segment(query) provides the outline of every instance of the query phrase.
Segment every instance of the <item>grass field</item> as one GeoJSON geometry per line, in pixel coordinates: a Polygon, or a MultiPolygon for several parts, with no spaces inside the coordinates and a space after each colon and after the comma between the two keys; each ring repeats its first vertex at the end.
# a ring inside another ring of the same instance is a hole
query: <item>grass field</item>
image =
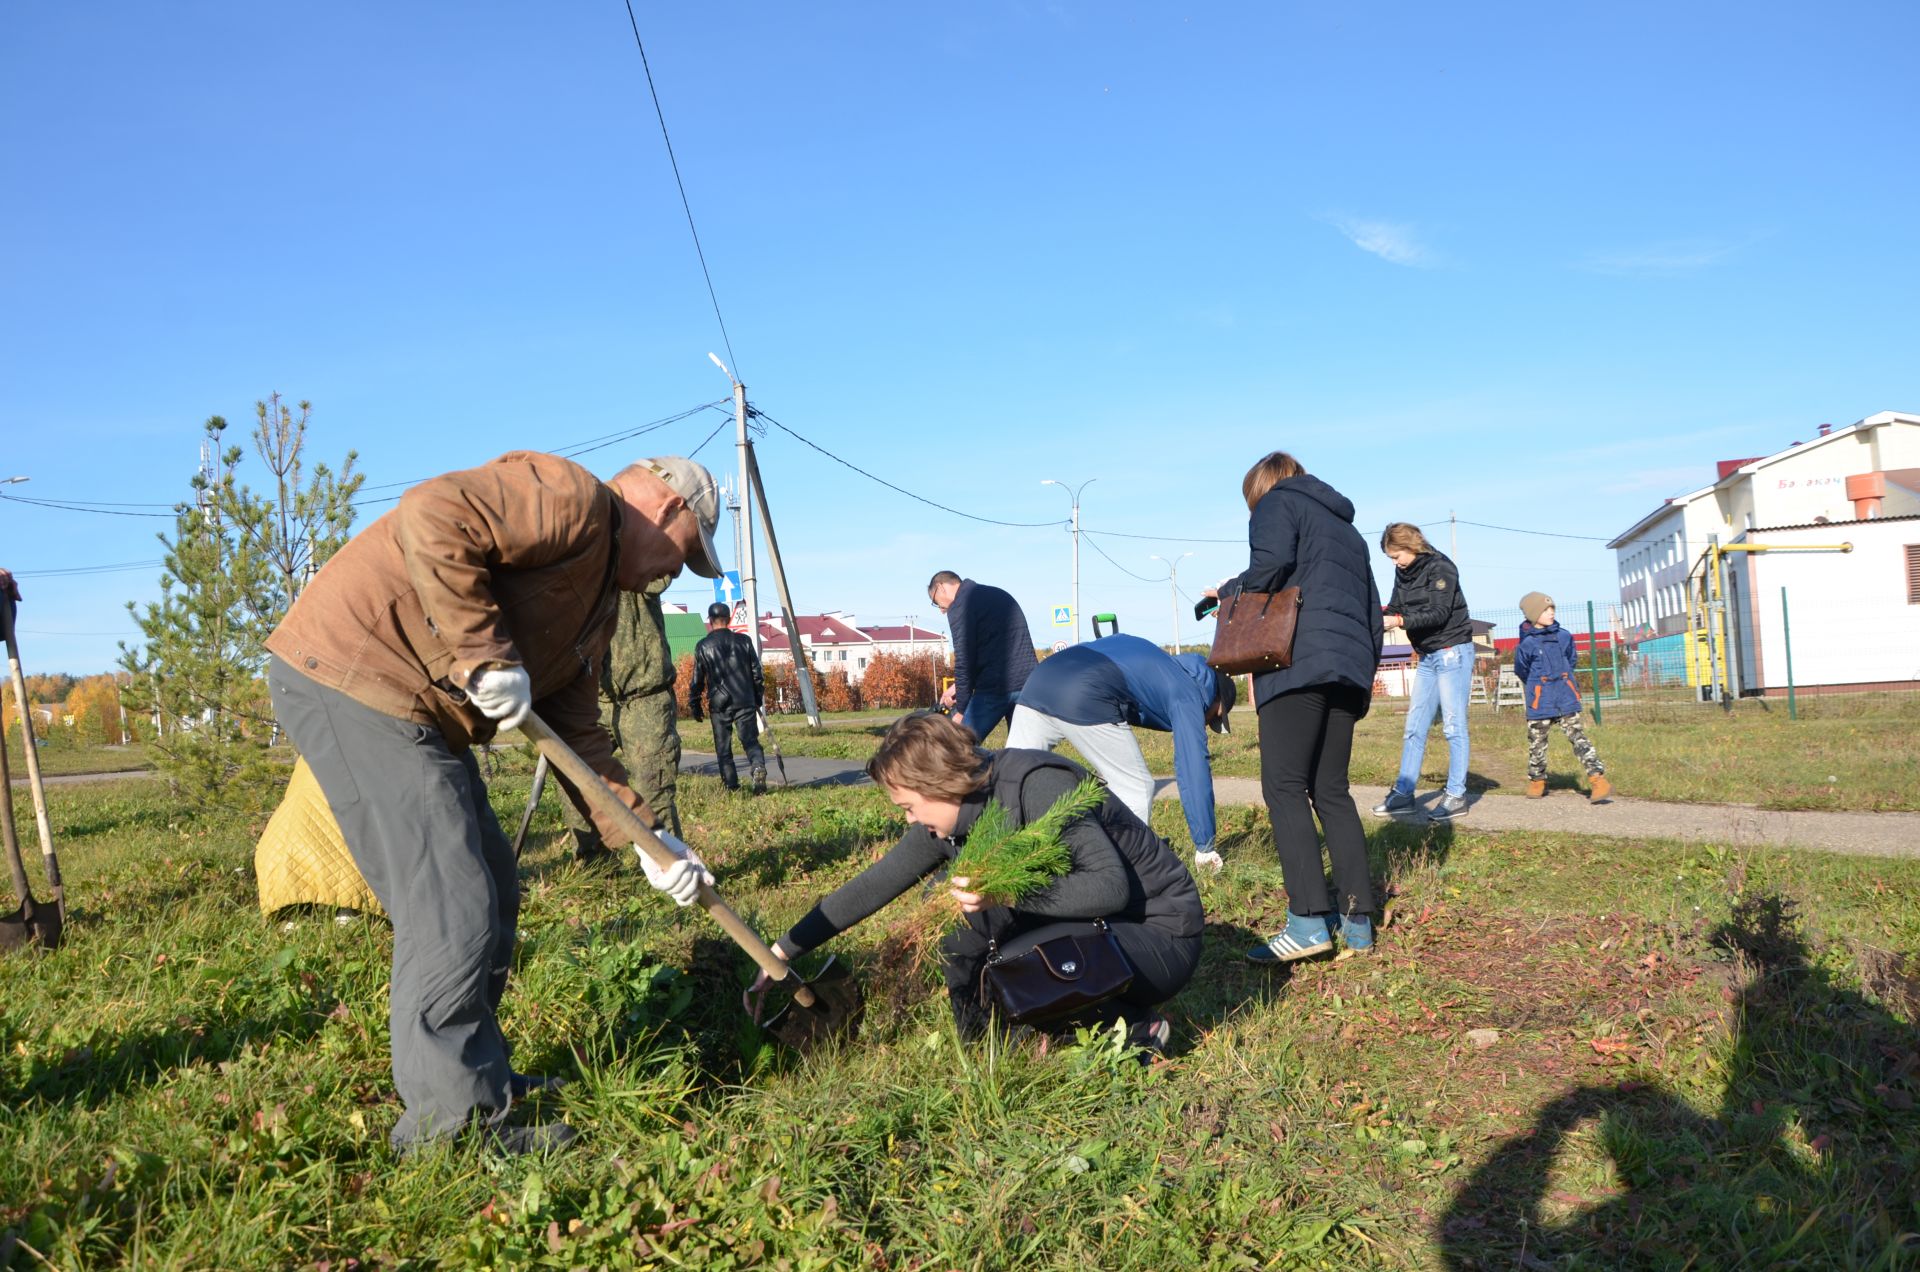
{"type": "MultiPolygon", "coordinates": [[[[124,747],[41,746],[38,751],[42,773],[47,776],[144,770],[153,767],[143,744],[134,743],[124,747]]],[[[10,735],[7,740],[7,765],[12,778],[23,781],[27,776],[26,762],[17,737],[10,735]]]]}
{"type": "MultiPolygon", "coordinates": [[[[385,1144],[396,1112],[385,1067],[386,925],[319,914],[264,920],[255,909],[247,829],[178,819],[155,783],[116,783],[51,792],[73,911],[69,944],[55,955],[0,958],[0,1264],[20,1268],[668,1267],[963,1268],[1915,1267],[1920,1261],[1920,1039],[1913,1030],[1920,976],[1920,863],[1391,826],[1369,828],[1376,876],[1393,896],[1379,955],[1268,973],[1238,955],[1281,920],[1280,881],[1267,853],[1229,853],[1229,872],[1202,884],[1210,916],[1204,965],[1178,1000],[1172,1059],[1144,1068],[1100,1036],[1041,1057],[1028,1045],[959,1047],[930,985],[889,951],[887,911],[837,943],[867,983],[869,1014],[858,1042],[802,1060],[764,1047],[736,1006],[751,969],[697,912],[675,912],[626,865],[586,871],[561,858],[550,800],[523,865],[522,944],[502,1017],[521,1068],[576,1078],[549,1106],[585,1133],[576,1149],[547,1161],[496,1161],[467,1148],[397,1161],[385,1144]]],[[[698,778],[682,785],[687,828],[741,911],[771,935],[887,844],[900,826],[876,790],[780,791],[753,801],[698,778]]],[[[508,775],[493,791],[503,816],[518,813],[527,779],[508,775]]],[[[1233,808],[1226,834],[1264,840],[1259,811],[1233,808]]]]}
{"type": "MultiPolygon", "coordinates": [[[[1816,699],[1803,704],[1802,719],[1790,721],[1783,707],[1744,702],[1731,715],[1711,706],[1587,726],[1619,793],[1653,800],[1751,804],[1767,808],[1877,811],[1920,810],[1920,696],[1887,698],[1873,713],[1833,710],[1816,699]]],[[[1526,734],[1520,710],[1471,709],[1469,790],[1519,793],[1526,785],[1526,734]]],[[[828,716],[821,732],[808,731],[802,717],[777,716],[775,726],[784,753],[865,760],[893,717],[864,713],[846,717],[828,716]]],[[[1405,716],[1396,703],[1382,703],[1360,724],[1350,776],[1358,783],[1388,785],[1398,773],[1405,716]]],[[[1232,715],[1233,733],[1209,736],[1215,775],[1258,777],[1257,721],[1244,705],[1232,715]]],[[[1550,784],[1569,788],[1585,780],[1564,739],[1555,731],[1549,747],[1550,784]]],[[[1174,772],[1171,736],[1136,729],[1149,766],[1157,776],[1174,772]]],[[[1448,751],[1437,724],[1429,735],[1420,789],[1443,785],[1448,751]]],[[[679,731],[688,750],[712,750],[709,727],[683,720],[679,731]]],[[[1004,726],[993,741],[1004,743],[1004,726]]]]}

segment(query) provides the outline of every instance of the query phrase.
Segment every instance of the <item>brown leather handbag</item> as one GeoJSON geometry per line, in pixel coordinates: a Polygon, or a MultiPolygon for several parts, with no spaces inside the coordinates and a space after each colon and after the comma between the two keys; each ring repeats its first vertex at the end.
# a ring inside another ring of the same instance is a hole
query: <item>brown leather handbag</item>
{"type": "Polygon", "coordinates": [[[1214,639],[1207,660],[1210,666],[1230,675],[1265,672],[1290,666],[1301,597],[1299,587],[1288,587],[1276,593],[1241,592],[1221,599],[1214,639]]]}
{"type": "Polygon", "coordinates": [[[1062,1018],[1125,992],[1131,985],[1135,973],[1105,920],[1096,920],[1096,931],[1087,935],[1065,934],[1040,943],[1018,955],[1002,959],[994,942],[990,942],[988,961],[982,973],[982,994],[1003,1020],[1015,1024],[1041,1024],[1062,1018]]]}

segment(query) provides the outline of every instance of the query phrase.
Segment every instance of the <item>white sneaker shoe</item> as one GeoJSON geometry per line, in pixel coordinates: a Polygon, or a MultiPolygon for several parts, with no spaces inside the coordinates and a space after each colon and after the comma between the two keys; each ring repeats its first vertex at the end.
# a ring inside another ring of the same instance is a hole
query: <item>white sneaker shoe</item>
{"type": "Polygon", "coordinates": [[[1224,861],[1222,856],[1216,849],[1207,851],[1196,851],[1193,858],[1196,871],[1204,870],[1213,875],[1219,874],[1223,867],[1224,861]]]}

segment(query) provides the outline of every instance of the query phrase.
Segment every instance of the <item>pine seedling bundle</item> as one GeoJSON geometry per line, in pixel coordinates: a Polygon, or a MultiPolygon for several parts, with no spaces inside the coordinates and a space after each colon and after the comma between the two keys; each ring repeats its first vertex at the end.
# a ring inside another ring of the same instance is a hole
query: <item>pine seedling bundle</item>
{"type": "MultiPolygon", "coordinates": [[[[1096,779],[1088,777],[1054,803],[1047,812],[1024,827],[1015,827],[1011,813],[997,801],[988,801],[949,870],[948,879],[967,878],[967,890],[988,898],[992,904],[1010,906],[1045,889],[1071,869],[1072,855],[1063,833],[1072,822],[1101,808],[1107,791],[1096,779]]],[[[888,944],[906,950],[915,971],[925,966],[938,940],[960,917],[945,887],[939,887],[902,921],[890,929],[888,944]]]]}

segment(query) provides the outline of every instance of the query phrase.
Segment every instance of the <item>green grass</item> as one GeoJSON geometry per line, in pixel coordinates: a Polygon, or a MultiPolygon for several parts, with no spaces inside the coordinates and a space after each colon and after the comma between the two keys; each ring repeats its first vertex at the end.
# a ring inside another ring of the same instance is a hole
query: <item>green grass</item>
{"type": "MultiPolygon", "coordinates": [[[[577,1078],[550,1106],[584,1131],[583,1143],[549,1162],[497,1162],[468,1149],[395,1160],[385,1138],[398,1112],[385,1071],[386,925],[319,914],[264,920],[254,905],[248,829],[179,819],[154,784],[114,783],[51,792],[73,912],[68,944],[57,954],[0,961],[0,1230],[16,1237],[12,1267],[289,1267],[355,1259],[383,1267],[1246,1268],[1525,1266],[1915,1266],[1920,1218],[1910,1180],[1920,1168],[1920,1061],[1913,1027],[1920,941],[1920,863],[1387,825],[1370,830],[1376,876],[1393,896],[1379,955],[1269,973],[1238,954],[1279,923],[1284,902],[1258,810],[1229,810],[1228,872],[1202,884],[1211,918],[1201,971],[1175,1004],[1175,1058],[1144,1069],[1097,1036],[1041,1057],[1029,1046],[958,1046],[931,986],[890,954],[887,911],[836,943],[867,983],[869,1014],[858,1043],[801,1059],[766,1049],[736,1005],[752,969],[701,915],[664,904],[630,867],[585,871],[563,859],[550,801],[523,863],[522,945],[502,1017],[520,1067],[577,1078]]],[[[900,823],[875,790],[781,791],[751,801],[702,778],[682,784],[683,817],[737,908],[771,936],[890,842],[900,823]]],[[[523,774],[496,781],[495,807],[510,818],[526,796],[523,774]]],[[[1178,807],[1161,805],[1157,828],[1177,834],[1178,807]]]]}
{"type": "MultiPolygon", "coordinates": [[[[1602,725],[1587,721],[1588,732],[1620,794],[1662,801],[1751,804],[1765,808],[1870,811],[1920,811],[1920,695],[1877,698],[1874,711],[1838,710],[1832,702],[1813,698],[1802,704],[1802,719],[1790,720],[1782,704],[1745,702],[1732,713],[1694,703],[1644,716],[1616,709],[1602,725]]],[[[1526,731],[1521,710],[1473,707],[1469,789],[1518,794],[1526,785],[1526,731]]],[[[821,731],[810,731],[799,717],[777,717],[778,742],[785,753],[865,761],[893,718],[866,713],[857,717],[828,716],[821,731]]],[[[1358,784],[1389,785],[1397,776],[1405,718],[1399,703],[1384,700],[1360,723],[1350,775],[1358,784]]],[[[1216,776],[1259,776],[1257,721],[1244,705],[1233,714],[1233,733],[1208,738],[1216,776]]],[[[1171,735],[1135,729],[1150,770],[1164,777],[1174,772],[1171,735]]],[[[1585,780],[1565,740],[1556,730],[1550,739],[1549,770],[1555,786],[1585,780]]],[[[1421,788],[1443,785],[1448,756],[1437,722],[1428,737],[1421,788]]],[[[711,750],[708,727],[681,721],[682,744],[689,750],[711,750]]],[[[1004,726],[994,734],[995,744],[1004,744],[1004,726]]]]}
{"type": "MultiPolygon", "coordinates": [[[[42,746],[37,751],[43,776],[54,776],[144,770],[153,768],[144,744],[136,742],[125,746],[42,746]]],[[[26,760],[17,737],[10,735],[7,740],[7,763],[10,776],[18,781],[27,778],[26,760]]]]}

